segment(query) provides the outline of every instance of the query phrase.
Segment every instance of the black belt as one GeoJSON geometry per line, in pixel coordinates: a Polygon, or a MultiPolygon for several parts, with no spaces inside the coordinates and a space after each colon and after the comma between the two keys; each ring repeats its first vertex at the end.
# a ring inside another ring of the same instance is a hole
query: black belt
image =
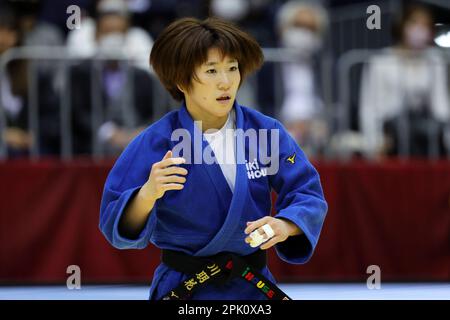
{"type": "Polygon", "coordinates": [[[220,253],[213,256],[203,257],[196,257],[182,252],[164,249],[162,252],[162,262],[171,268],[179,272],[189,275],[189,278],[184,281],[178,286],[163,296],[162,300],[180,300],[189,299],[193,292],[206,285],[212,282],[219,285],[223,285],[236,277],[241,277],[252,285],[269,299],[274,300],[292,300],[274,284],[258,271],[262,269],[266,266],[267,258],[266,251],[258,250],[256,252],[246,256],[239,256],[235,254],[227,252],[220,253]]]}

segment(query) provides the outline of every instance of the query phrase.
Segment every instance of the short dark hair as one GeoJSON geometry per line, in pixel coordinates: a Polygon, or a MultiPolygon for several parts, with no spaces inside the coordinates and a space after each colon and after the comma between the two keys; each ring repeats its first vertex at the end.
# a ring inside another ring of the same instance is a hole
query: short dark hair
{"type": "Polygon", "coordinates": [[[241,76],[241,83],[247,75],[260,68],[264,60],[261,48],[254,38],[231,23],[217,18],[209,18],[205,20],[199,20],[195,18],[182,18],[172,23],[164,29],[154,43],[150,56],[150,63],[161,82],[175,100],[182,101],[185,95],[178,89],[178,85],[184,88],[191,88],[192,78],[198,80],[194,70],[206,61],[209,48],[217,48],[223,56],[227,55],[237,59],[241,76]]]}
{"type": "Polygon", "coordinates": [[[400,42],[403,38],[403,30],[406,24],[411,18],[415,14],[418,12],[422,12],[426,14],[430,19],[431,23],[430,28],[434,34],[434,13],[431,7],[419,2],[414,2],[406,5],[403,9],[400,14],[395,17],[392,26],[392,35],[395,42],[400,42]]]}

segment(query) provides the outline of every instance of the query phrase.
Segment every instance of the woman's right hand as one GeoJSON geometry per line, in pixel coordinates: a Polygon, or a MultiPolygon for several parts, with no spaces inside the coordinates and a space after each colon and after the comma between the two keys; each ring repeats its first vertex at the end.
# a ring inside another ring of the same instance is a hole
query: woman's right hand
{"type": "Polygon", "coordinates": [[[142,188],[148,198],[149,199],[154,202],[160,198],[169,190],[179,190],[183,189],[186,179],[184,176],[189,172],[184,168],[176,166],[185,163],[185,159],[181,157],[173,158],[171,149],[165,155],[162,160],[153,164],[151,170],[148,181],[144,185],[142,188]]]}

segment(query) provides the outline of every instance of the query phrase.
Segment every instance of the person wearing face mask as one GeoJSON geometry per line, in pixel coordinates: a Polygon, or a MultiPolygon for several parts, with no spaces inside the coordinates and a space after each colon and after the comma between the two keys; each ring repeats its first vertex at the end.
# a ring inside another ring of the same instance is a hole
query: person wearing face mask
{"type": "MultiPolygon", "coordinates": [[[[92,57],[101,59],[88,60],[71,68],[71,95],[73,139],[73,145],[74,153],[78,155],[101,153],[110,156],[118,155],[133,138],[154,118],[153,98],[156,79],[153,81],[154,76],[148,71],[148,53],[150,47],[146,41],[140,42],[139,32],[129,26],[128,12],[124,1],[118,0],[101,0],[97,7],[99,16],[96,22],[95,30],[91,30],[90,36],[95,40],[95,44],[92,48],[92,57]],[[118,59],[121,55],[138,60],[128,61],[118,59]],[[96,128],[93,129],[93,114],[97,115],[96,128]],[[141,68],[145,64],[145,71],[141,68]]],[[[78,39],[76,33],[71,40],[78,39]]],[[[143,40],[148,40],[146,35],[143,40]]],[[[163,110],[166,106],[160,106],[163,110]]]]}
{"type": "MultiPolygon", "coordinates": [[[[277,37],[272,27],[260,27],[263,26],[273,26],[274,20],[273,9],[274,5],[272,0],[210,0],[210,12],[212,16],[218,17],[235,23],[248,32],[264,47],[273,47],[276,45],[277,37]]],[[[268,115],[275,116],[274,112],[273,93],[271,92],[273,89],[271,84],[273,77],[273,73],[272,66],[264,66],[255,76],[253,80],[243,84],[239,91],[239,98],[241,102],[248,105],[257,106],[259,111],[267,113],[268,115]]]]}
{"type": "Polygon", "coordinates": [[[250,9],[250,1],[246,0],[229,0],[225,1],[219,0],[212,0],[210,5],[212,11],[214,15],[220,17],[224,19],[233,21],[237,22],[244,18],[248,13],[250,9]]]}
{"type": "Polygon", "coordinates": [[[360,128],[363,134],[366,148],[365,152],[368,157],[379,157],[400,155],[421,156],[444,156],[447,152],[445,134],[449,119],[449,108],[446,65],[439,51],[432,47],[434,23],[432,13],[427,7],[416,5],[407,6],[392,30],[397,43],[394,47],[383,50],[381,54],[372,57],[363,72],[360,100],[360,128]]]}
{"type": "Polygon", "coordinates": [[[316,155],[323,144],[326,136],[326,126],[321,118],[323,114],[323,103],[318,92],[317,80],[315,76],[315,60],[322,46],[322,40],[327,24],[327,15],[323,8],[316,4],[296,1],[290,1],[282,6],[278,14],[278,26],[282,46],[292,52],[293,62],[283,63],[281,67],[281,78],[284,98],[281,109],[280,116],[290,133],[309,155],[316,155]]]}
{"type": "Polygon", "coordinates": [[[127,4],[124,0],[100,0],[97,5],[96,12],[97,16],[95,20],[89,17],[83,17],[80,28],[69,32],[67,40],[67,47],[72,56],[85,58],[108,54],[124,54],[133,60],[134,65],[144,70],[148,71],[148,54],[153,44],[153,39],[145,30],[131,25],[130,14],[127,4]]]}

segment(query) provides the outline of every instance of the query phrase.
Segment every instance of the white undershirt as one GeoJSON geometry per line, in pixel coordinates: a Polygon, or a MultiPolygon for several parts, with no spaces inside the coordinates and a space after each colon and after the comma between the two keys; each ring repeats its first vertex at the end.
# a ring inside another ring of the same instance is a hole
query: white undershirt
{"type": "Polygon", "coordinates": [[[203,135],[211,147],[214,153],[218,163],[231,190],[234,191],[236,173],[235,144],[234,134],[235,130],[235,113],[233,109],[229,114],[226,122],[220,130],[207,130],[203,135]]]}

